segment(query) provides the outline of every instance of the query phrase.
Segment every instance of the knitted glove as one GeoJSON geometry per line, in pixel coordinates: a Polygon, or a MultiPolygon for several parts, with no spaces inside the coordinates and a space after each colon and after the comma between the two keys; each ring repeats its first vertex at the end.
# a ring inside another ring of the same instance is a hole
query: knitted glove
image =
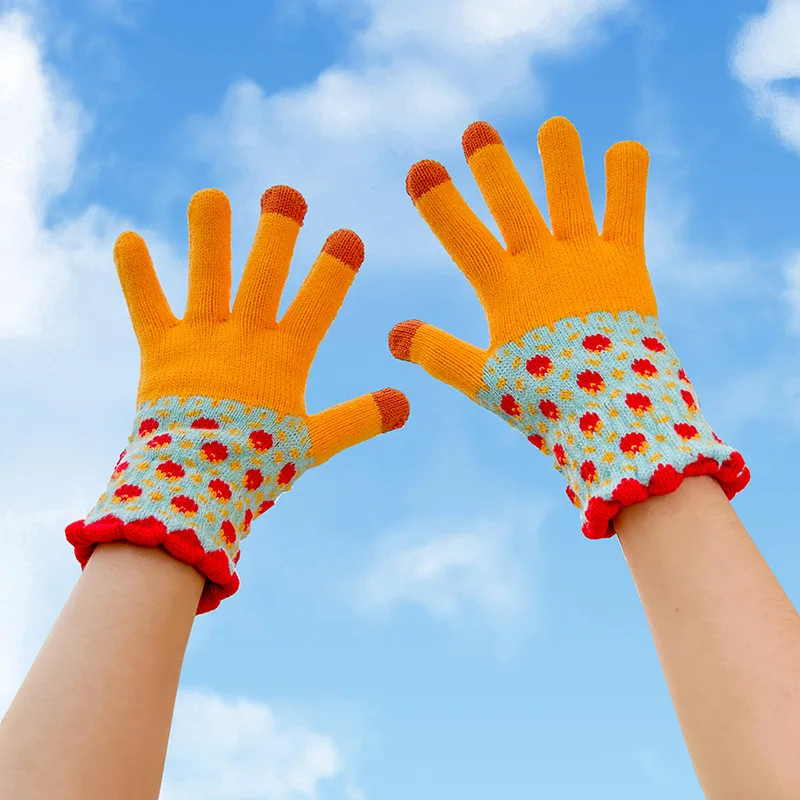
{"type": "Polygon", "coordinates": [[[189,282],[186,312],[180,321],[173,315],[161,288],[144,241],[134,232],[123,233],[115,243],[114,258],[142,354],[136,417],[131,437],[115,468],[109,485],[88,517],[67,527],[67,538],[83,568],[98,543],[125,540],[139,545],[158,546],[194,567],[207,578],[197,613],[213,610],[239,587],[235,566],[252,522],[290,488],[305,469],[321,464],[339,451],[389,430],[404,426],[409,406],[404,394],[389,388],[308,416],[304,400],[306,381],[317,349],[335,316],[365,256],[362,242],[355,233],[343,229],[332,234],[280,323],[275,318],[307,203],[291,187],[275,186],[263,194],[258,228],[231,313],[231,214],[227,197],[217,189],[198,192],[189,203],[189,282]]]}
{"type": "Polygon", "coordinates": [[[464,202],[443,166],[430,160],[414,164],[407,177],[407,190],[420,213],[475,289],[487,317],[491,342],[485,351],[417,320],[400,323],[390,333],[389,346],[396,358],[416,362],[432,376],[455,387],[520,430],[532,444],[551,457],[568,484],[567,495],[581,511],[583,534],[592,539],[614,535],[613,518],[622,508],[677,489],[685,477],[706,474],[715,477],[730,499],[747,484],[750,476],[741,456],[716,437],[701,413],[694,390],[659,326],[656,303],[646,267],[643,240],[648,153],[638,142],[620,142],[606,153],[607,201],[602,235],[598,235],[584,171],[579,135],[565,118],[553,118],[543,125],[538,136],[552,230],[548,228],[495,130],[484,122],[476,122],[464,132],[463,147],[468,163],[506,243],[503,247],[464,202]]]}

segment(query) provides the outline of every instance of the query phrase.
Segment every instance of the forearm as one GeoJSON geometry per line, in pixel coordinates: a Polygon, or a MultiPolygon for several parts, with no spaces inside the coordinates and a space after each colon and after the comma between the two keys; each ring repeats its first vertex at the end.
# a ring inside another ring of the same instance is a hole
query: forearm
{"type": "Polygon", "coordinates": [[[688,479],[676,493],[623,510],[616,523],[619,539],[643,604],[682,730],[702,787],[708,798],[797,798],[800,794],[800,618],[715,481],[709,478],[688,479]]]}
{"type": "Polygon", "coordinates": [[[0,797],[91,800],[110,798],[143,800],[158,797],[181,666],[204,580],[195,570],[157,549],[121,543],[98,546],[0,726],[0,797]]]}

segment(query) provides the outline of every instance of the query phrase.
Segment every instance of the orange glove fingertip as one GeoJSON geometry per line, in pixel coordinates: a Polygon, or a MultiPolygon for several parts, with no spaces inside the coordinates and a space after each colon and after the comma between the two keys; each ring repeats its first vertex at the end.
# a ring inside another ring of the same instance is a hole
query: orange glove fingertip
{"type": "Polygon", "coordinates": [[[462,147],[465,156],[468,162],[474,154],[485,147],[494,144],[503,144],[502,139],[496,129],[488,123],[484,121],[476,121],[467,127],[462,136],[462,147]]]}
{"type": "Polygon", "coordinates": [[[335,258],[351,268],[354,272],[358,272],[365,259],[365,250],[363,241],[356,233],[348,229],[340,229],[331,234],[327,239],[322,249],[323,252],[335,258]]]}
{"type": "Polygon", "coordinates": [[[262,214],[279,214],[295,221],[299,226],[303,225],[308,208],[307,202],[299,191],[291,187],[283,185],[277,185],[269,188],[263,193],[260,204],[262,214]]]}
{"type": "Polygon", "coordinates": [[[414,338],[417,332],[424,324],[421,320],[409,320],[396,324],[389,334],[388,341],[389,349],[393,356],[399,360],[406,361],[411,361],[411,349],[414,338]]]}
{"type": "Polygon", "coordinates": [[[386,388],[372,393],[372,397],[380,413],[383,433],[402,428],[406,423],[410,414],[410,404],[405,394],[398,390],[391,388],[386,388]]]}
{"type": "Polygon", "coordinates": [[[425,193],[446,182],[452,180],[446,168],[438,162],[431,160],[423,160],[414,164],[409,170],[406,181],[406,190],[415,205],[425,193]]]}

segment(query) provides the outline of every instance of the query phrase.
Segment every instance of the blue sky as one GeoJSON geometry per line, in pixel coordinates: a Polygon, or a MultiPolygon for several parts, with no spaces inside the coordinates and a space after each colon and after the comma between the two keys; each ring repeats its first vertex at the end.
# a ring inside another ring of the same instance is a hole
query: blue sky
{"type": "Polygon", "coordinates": [[[708,420],[748,458],[754,478],[735,506],[793,601],[800,599],[795,451],[800,437],[800,225],[800,98],[794,94],[800,71],[800,2],[759,1],[531,0],[299,0],[272,2],[158,4],[149,0],[0,3],[0,524],[0,707],[11,698],[79,573],[62,533],[64,524],[88,511],[103,488],[133,419],[138,352],[112,266],[113,240],[128,227],[145,234],[174,309],[183,308],[186,275],[186,206],[192,193],[211,185],[230,193],[234,218],[234,269],[237,276],[255,228],[261,191],[286,182],[302,191],[310,205],[286,294],[289,299],[330,230],[351,226],[366,240],[367,260],[312,370],[307,399],[312,411],[388,385],[407,391],[413,412],[407,429],[363,445],[306,474],[293,492],[255,526],[240,563],[242,590],[215,612],[198,619],[188,651],[162,800],[368,800],[524,798],[700,798],[632,581],[616,541],[584,541],[557,472],[516,433],[457,393],[389,355],[385,336],[395,321],[419,317],[480,345],[486,342],[485,322],[473,292],[414,210],[403,189],[407,167],[424,156],[440,159],[484,219],[487,215],[460,152],[460,132],[476,118],[496,125],[539,201],[544,197],[534,135],[545,118],[562,113],[579,127],[597,212],[603,208],[603,152],[618,139],[638,138],[652,154],[646,245],[662,323],[696,385],[708,420]]]}

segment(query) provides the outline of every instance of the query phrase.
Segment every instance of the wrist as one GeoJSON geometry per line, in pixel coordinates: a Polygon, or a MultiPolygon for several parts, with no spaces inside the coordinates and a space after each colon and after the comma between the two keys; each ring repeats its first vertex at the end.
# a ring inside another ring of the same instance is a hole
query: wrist
{"type": "Polygon", "coordinates": [[[624,547],[640,531],[667,523],[672,527],[687,525],[689,521],[698,522],[700,516],[718,513],[722,509],[730,510],[730,504],[722,488],[716,480],[708,475],[687,478],[674,492],[661,496],[653,496],[641,503],[627,507],[621,510],[615,519],[615,529],[624,547]]]}
{"type": "Polygon", "coordinates": [[[113,579],[107,585],[116,587],[116,596],[131,594],[131,598],[150,597],[168,590],[177,597],[184,597],[197,604],[206,579],[193,567],[176,559],[159,547],[144,547],[125,541],[98,544],[84,572],[90,576],[102,572],[113,579]]]}

